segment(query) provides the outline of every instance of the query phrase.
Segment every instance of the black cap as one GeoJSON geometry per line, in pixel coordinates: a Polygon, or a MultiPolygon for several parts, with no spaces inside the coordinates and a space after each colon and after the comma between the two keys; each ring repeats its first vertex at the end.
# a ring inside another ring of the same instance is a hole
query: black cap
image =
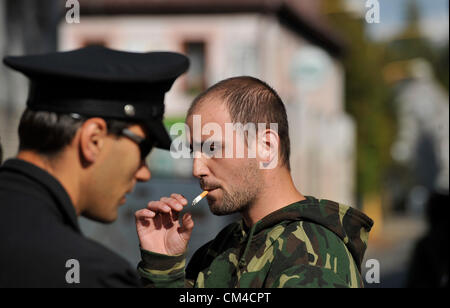
{"type": "Polygon", "coordinates": [[[148,126],[150,135],[156,140],[156,146],[163,149],[170,149],[171,140],[162,122],[164,111],[164,94],[169,91],[176,78],[185,72],[189,66],[189,61],[187,57],[181,54],[170,52],[159,52],[137,53],[120,51],[98,46],[91,46],[71,51],[48,53],[46,54],[3,58],[4,64],[26,75],[31,81],[27,105],[29,109],[36,111],[46,111],[60,113],[75,113],[85,116],[109,118],[134,122],[142,122],[148,126]]]}

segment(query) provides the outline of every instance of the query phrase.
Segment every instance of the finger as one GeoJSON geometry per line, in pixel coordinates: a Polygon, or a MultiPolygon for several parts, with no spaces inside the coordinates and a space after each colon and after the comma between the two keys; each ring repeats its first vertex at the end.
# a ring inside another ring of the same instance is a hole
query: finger
{"type": "Polygon", "coordinates": [[[135,212],[135,218],[138,219],[154,218],[156,214],[156,213],[150,210],[146,209],[142,209],[135,212]]]}
{"type": "Polygon", "coordinates": [[[194,222],[190,213],[186,213],[182,218],[182,225],[179,233],[181,237],[182,237],[184,241],[188,242],[189,240],[194,227],[194,222]]]}
{"type": "Polygon", "coordinates": [[[154,224],[155,220],[155,213],[151,211],[146,209],[143,209],[136,212],[135,213],[135,222],[138,233],[138,234],[142,227],[147,228],[154,224]]]}
{"type": "Polygon", "coordinates": [[[152,201],[148,203],[147,207],[148,209],[157,213],[161,212],[166,213],[170,213],[171,209],[172,210],[165,202],[157,201],[152,201]]]}
{"type": "Polygon", "coordinates": [[[173,198],[178,199],[176,200],[184,206],[188,204],[188,202],[186,198],[182,195],[180,194],[174,193],[170,196],[173,198]]]}
{"type": "Polygon", "coordinates": [[[176,211],[180,211],[183,210],[183,206],[182,205],[177,199],[173,198],[162,197],[160,200],[160,201],[165,203],[172,209],[176,211]]]}

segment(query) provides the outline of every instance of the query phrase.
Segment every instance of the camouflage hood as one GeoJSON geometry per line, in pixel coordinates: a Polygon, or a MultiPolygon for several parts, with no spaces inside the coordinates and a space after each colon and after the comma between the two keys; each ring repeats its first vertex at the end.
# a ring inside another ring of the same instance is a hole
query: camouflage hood
{"type": "Polygon", "coordinates": [[[261,220],[249,230],[245,228],[241,220],[242,235],[248,239],[247,246],[244,252],[244,257],[247,252],[253,239],[259,234],[281,223],[285,223],[291,221],[305,221],[320,225],[328,229],[338,236],[343,242],[352,255],[357,265],[359,271],[361,271],[361,265],[367,245],[369,233],[374,221],[361,212],[351,207],[328,200],[319,200],[310,196],[305,196],[306,200],[292,204],[272,213],[261,220]]]}

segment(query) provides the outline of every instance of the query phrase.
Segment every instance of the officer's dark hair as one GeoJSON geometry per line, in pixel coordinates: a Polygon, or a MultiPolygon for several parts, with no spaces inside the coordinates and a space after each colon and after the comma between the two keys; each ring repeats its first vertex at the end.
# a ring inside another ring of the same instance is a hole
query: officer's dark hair
{"type": "MultiPolygon", "coordinates": [[[[60,114],[52,112],[42,111],[33,111],[27,108],[24,112],[21,118],[18,131],[19,133],[19,151],[27,150],[34,151],[42,155],[49,157],[53,157],[57,155],[67,146],[71,143],[77,131],[82,125],[87,118],[77,118],[67,114],[60,114]]],[[[119,135],[121,131],[131,125],[129,122],[110,119],[105,119],[107,126],[108,134],[119,135]]]]}
{"type": "Polygon", "coordinates": [[[247,76],[242,76],[226,79],[214,85],[199,95],[192,103],[188,111],[188,115],[192,114],[197,106],[204,102],[208,102],[210,98],[218,98],[223,100],[227,107],[230,114],[231,120],[235,123],[241,123],[244,125],[248,123],[254,123],[258,129],[258,123],[266,123],[268,128],[270,128],[270,123],[278,123],[278,133],[280,140],[280,153],[281,163],[290,171],[290,144],[288,122],[286,110],[283,102],[275,90],[266,83],[256,78],[247,76]]]}

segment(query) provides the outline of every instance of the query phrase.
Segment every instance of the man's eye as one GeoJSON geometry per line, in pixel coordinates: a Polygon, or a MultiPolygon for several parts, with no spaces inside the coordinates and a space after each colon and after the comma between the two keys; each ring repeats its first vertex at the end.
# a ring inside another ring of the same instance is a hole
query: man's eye
{"type": "Polygon", "coordinates": [[[210,150],[211,152],[215,150],[215,145],[216,144],[212,143],[210,145],[210,150]]]}

